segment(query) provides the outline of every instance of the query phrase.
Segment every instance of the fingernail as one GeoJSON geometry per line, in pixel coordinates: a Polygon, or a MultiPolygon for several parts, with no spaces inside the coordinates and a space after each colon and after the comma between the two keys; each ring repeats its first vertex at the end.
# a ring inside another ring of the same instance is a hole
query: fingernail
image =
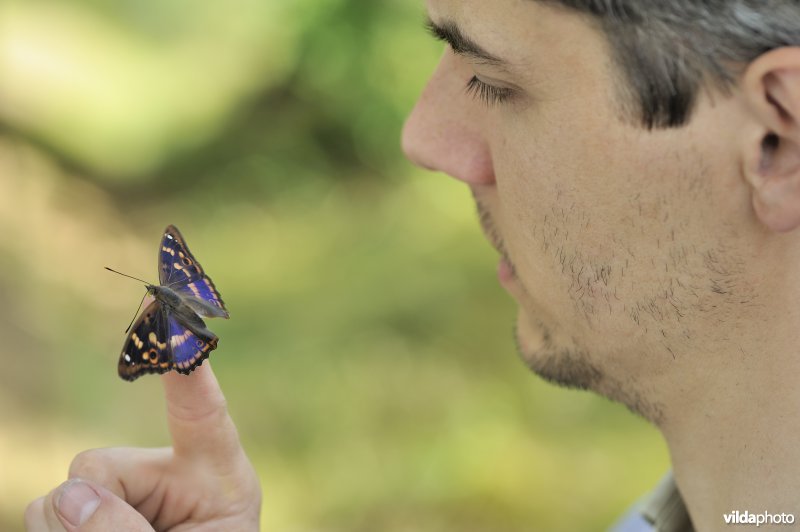
{"type": "Polygon", "coordinates": [[[79,479],[71,479],[64,483],[61,487],[56,499],[55,504],[58,511],[64,519],[74,526],[79,526],[86,522],[93,515],[100,503],[100,496],[87,483],[79,479]]]}

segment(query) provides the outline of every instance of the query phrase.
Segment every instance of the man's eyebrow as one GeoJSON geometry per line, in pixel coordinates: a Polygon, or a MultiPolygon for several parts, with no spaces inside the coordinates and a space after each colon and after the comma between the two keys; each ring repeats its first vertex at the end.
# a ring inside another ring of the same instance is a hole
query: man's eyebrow
{"type": "Polygon", "coordinates": [[[469,37],[465,35],[454,21],[447,20],[439,24],[435,23],[428,17],[425,26],[429,33],[438,40],[448,43],[452,49],[456,54],[462,55],[497,66],[506,66],[507,62],[496,56],[488,52],[469,37]]]}

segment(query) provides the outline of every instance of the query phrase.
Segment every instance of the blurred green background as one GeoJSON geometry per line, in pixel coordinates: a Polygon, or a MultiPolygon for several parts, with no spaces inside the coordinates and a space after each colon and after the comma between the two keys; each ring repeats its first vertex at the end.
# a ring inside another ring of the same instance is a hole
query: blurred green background
{"type": "Polygon", "coordinates": [[[0,456],[0,530],[21,530],[24,505],[63,481],[72,456],[85,448],[123,445],[160,446],[167,443],[160,384],[154,375],[130,384],[116,377],[117,356],[143,287],[102,270],[105,265],[154,281],[160,232],[169,222],[177,225],[222,292],[233,319],[210,323],[222,340],[212,359],[246,448],[264,485],[263,529],[279,531],[571,531],[604,529],[668,468],[667,453],[656,431],[621,407],[591,395],[557,389],[532,377],[515,355],[510,331],[516,309],[495,278],[496,256],[480,235],[467,189],[450,179],[418,170],[403,160],[399,147],[399,128],[442,51],[423,31],[424,8],[419,1],[384,0],[74,1],[3,0],[0,4],[0,456]]]}

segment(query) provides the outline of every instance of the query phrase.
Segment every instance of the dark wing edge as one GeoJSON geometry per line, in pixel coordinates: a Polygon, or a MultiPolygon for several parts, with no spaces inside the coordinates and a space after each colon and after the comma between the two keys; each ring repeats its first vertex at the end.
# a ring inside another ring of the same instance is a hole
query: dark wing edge
{"type": "Polygon", "coordinates": [[[168,337],[168,319],[166,311],[157,300],[147,306],[131,328],[118,361],[118,373],[121,378],[128,381],[133,381],[145,374],[157,373],[162,374],[173,368],[172,352],[168,337]]]}

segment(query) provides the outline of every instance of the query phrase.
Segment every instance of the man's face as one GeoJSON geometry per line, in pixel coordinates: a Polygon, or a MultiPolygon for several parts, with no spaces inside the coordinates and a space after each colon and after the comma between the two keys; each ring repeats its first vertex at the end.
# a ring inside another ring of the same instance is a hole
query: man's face
{"type": "Polygon", "coordinates": [[[516,333],[520,352],[532,369],[547,379],[568,385],[590,388],[627,404],[656,422],[661,416],[658,380],[674,380],[674,369],[694,365],[693,372],[702,378],[703,364],[697,362],[698,351],[709,357],[737,342],[731,332],[744,325],[756,297],[752,277],[746,274],[757,251],[744,251],[758,225],[752,219],[748,189],[740,183],[735,136],[739,111],[735,99],[702,94],[690,124],[678,129],[647,131],[636,122],[632,103],[626,107],[625,82],[613,63],[605,39],[583,17],[530,1],[428,0],[428,13],[439,34],[458,30],[492,58],[447,49],[406,124],[403,136],[404,151],[419,165],[444,172],[468,184],[475,196],[485,231],[502,256],[497,276],[519,305],[516,333]]]}

